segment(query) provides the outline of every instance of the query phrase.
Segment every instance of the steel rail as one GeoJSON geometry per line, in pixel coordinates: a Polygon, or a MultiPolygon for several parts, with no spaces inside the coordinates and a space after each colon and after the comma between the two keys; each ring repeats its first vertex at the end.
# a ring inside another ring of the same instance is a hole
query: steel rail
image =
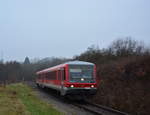
{"type": "Polygon", "coordinates": [[[87,102],[84,104],[75,103],[74,105],[85,110],[90,112],[96,115],[130,115],[128,113],[122,112],[111,108],[96,104],[90,103],[91,102],[87,102]]]}

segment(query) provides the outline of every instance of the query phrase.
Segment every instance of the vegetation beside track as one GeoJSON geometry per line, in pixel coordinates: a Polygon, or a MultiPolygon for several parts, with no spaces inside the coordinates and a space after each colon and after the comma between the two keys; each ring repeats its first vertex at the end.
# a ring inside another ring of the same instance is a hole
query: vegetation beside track
{"type": "Polygon", "coordinates": [[[16,83],[18,84],[12,84],[5,87],[0,87],[0,115],[60,115],[64,114],[60,112],[55,109],[49,104],[42,101],[36,97],[33,90],[29,87],[28,86],[21,83],[16,83]]]}

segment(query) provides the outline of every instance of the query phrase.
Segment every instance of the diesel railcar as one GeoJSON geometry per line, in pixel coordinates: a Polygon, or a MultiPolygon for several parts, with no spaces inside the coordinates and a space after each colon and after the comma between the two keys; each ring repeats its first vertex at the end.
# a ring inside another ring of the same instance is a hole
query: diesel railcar
{"type": "Polygon", "coordinates": [[[36,84],[40,87],[44,88],[45,87],[49,88],[54,89],[60,92],[60,95],[64,96],[67,95],[86,95],[86,96],[95,94],[97,90],[97,86],[96,69],[96,65],[92,63],[88,62],[80,61],[71,61],[69,62],[45,69],[37,72],[36,84]]]}

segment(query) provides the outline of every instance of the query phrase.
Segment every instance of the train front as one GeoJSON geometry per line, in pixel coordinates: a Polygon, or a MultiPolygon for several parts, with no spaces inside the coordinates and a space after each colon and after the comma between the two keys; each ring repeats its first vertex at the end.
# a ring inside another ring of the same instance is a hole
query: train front
{"type": "Polygon", "coordinates": [[[65,93],[68,95],[85,96],[90,96],[95,94],[97,90],[96,75],[96,67],[93,63],[83,62],[79,62],[81,63],[68,64],[67,70],[68,72],[68,76],[66,77],[68,77],[67,81],[68,81],[65,85],[66,91],[65,89],[65,93]]]}

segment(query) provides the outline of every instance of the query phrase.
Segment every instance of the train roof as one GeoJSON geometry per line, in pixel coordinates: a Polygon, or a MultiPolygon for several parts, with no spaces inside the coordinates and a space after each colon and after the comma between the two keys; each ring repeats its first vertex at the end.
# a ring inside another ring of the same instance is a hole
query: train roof
{"type": "Polygon", "coordinates": [[[93,63],[82,61],[68,61],[70,62],[66,62],[65,64],[72,65],[95,65],[93,63]]]}
{"type": "Polygon", "coordinates": [[[37,72],[37,74],[38,74],[49,71],[54,70],[58,68],[64,67],[66,64],[71,65],[95,65],[93,63],[82,61],[68,61],[70,62],[66,62],[62,64],[48,68],[37,72]]]}

